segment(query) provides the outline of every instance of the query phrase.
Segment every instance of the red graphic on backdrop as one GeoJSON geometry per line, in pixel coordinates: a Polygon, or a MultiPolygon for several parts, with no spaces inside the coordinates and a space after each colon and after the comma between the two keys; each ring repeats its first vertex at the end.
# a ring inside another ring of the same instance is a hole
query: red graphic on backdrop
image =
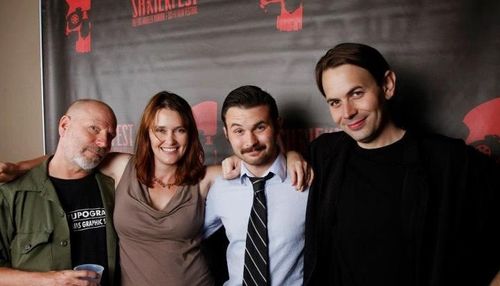
{"type": "Polygon", "coordinates": [[[132,10],[132,27],[141,26],[174,19],[194,15],[198,13],[197,0],[131,0],[132,10]]]}
{"type": "Polygon", "coordinates": [[[280,15],[277,16],[276,24],[276,28],[280,31],[287,32],[293,32],[302,30],[303,16],[303,4],[301,0],[293,5],[290,2],[292,1],[280,0],[260,0],[260,7],[267,12],[266,5],[278,3],[280,6],[280,15]],[[287,8],[287,3],[289,6],[296,6],[287,8]]]}
{"type": "Polygon", "coordinates": [[[72,33],[76,33],[78,37],[75,44],[75,49],[77,53],[89,53],[91,50],[91,25],[89,17],[91,6],[91,0],[65,0],[69,7],[66,16],[66,28],[65,33],[67,37],[72,33]]]}
{"type": "Polygon", "coordinates": [[[469,134],[466,140],[466,143],[471,145],[480,151],[495,158],[498,163],[500,163],[500,98],[491,100],[477,106],[467,113],[463,120],[469,129],[469,134]]]}
{"type": "Polygon", "coordinates": [[[205,101],[193,106],[192,109],[197,125],[198,129],[203,136],[205,136],[205,140],[204,144],[209,145],[213,145],[213,138],[217,133],[217,103],[214,101],[205,101]]]}

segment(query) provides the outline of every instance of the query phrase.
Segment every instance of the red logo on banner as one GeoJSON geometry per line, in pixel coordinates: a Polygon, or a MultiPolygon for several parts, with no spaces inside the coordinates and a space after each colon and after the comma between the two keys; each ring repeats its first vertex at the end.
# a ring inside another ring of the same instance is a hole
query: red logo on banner
{"type": "Polygon", "coordinates": [[[213,145],[213,138],[217,133],[217,103],[214,101],[205,101],[193,106],[192,109],[197,125],[198,129],[205,137],[205,142],[201,142],[207,145],[213,145]]]}
{"type": "Polygon", "coordinates": [[[174,19],[194,15],[198,13],[197,0],[131,0],[132,10],[132,27],[141,26],[174,19]]]}
{"type": "Polygon", "coordinates": [[[77,53],[89,53],[91,50],[91,25],[89,17],[91,6],[91,0],[65,0],[69,7],[66,16],[66,28],[65,33],[67,37],[72,33],[76,33],[78,37],[75,44],[75,49],[77,53]]]}
{"type": "Polygon", "coordinates": [[[297,2],[295,7],[291,7],[287,8],[287,4],[292,5],[286,2],[296,2],[298,1],[274,0],[260,0],[260,7],[266,11],[266,6],[275,3],[279,3],[280,7],[280,15],[277,16],[276,23],[276,27],[279,31],[288,32],[293,32],[302,30],[303,16],[303,5],[302,0],[299,1],[297,6],[297,2]]]}
{"type": "Polygon", "coordinates": [[[496,98],[479,105],[468,112],[463,121],[469,129],[469,134],[466,140],[466,144],[470,144],[480,151],[488,155],[496,157],[496,161],[500,163],[500,98],[496,98]]]}

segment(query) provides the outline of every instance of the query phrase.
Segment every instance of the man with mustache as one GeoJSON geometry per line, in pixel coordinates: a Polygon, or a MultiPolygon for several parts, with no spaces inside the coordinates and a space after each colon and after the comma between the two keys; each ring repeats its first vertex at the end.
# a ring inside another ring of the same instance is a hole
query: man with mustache
{"type": "Polygon", "coordinates": [[[333,121],[343,132],[323,134],[311,144],[311,161],[316,178],[311,187],[307,210],[304,285],[379,285],[392,286],[488,285],[500,269],[499,197],[500,193],[499,166],[460,140],[438,135],[427,135],[404,129],[394,122],[389,111],[389,104],[395,95],[396,75],[381,54],[370,46],[353,43],[343,43],[328,51],[316,64],[316,78],[317,84],[328,105],[333,121]]]}
{"type": "Polygon", "coordinates": [[[230,143],[235,155],[242,160],[240,177],[230,180],[216,179],[209,192],[206,203],[205,236],[211,235],[222,225],[224,225],[229,243],[227,251],[227,259],[229,279],[224,285],[302,285],[305,210],[308,192],[297,192],[291,183],[290,177],[287,176],[285,160],[278,147],[278,139],[281,125],[275,100],[266,92],[255,86],[242,86],[230,92],[223,104],[221,113],[225,135],[230,143]],[[251,225],[262,225],[257,233],[251,234],[251,225]],[[261,183],[261,187],[253,187],[261,183]]]}
{"type": "Polygon", "coordinates": [[[114,183],[112,179],[93,170],[110,150],[112,140],[115,136],[116,118],[111,108],[103,102],[88,99],[75,101],[61,118],[58,126],[60,138],[55,153],[43,163],[15,180],[0,187],[0,285],[97,285],[88,279],[95,278],[96,273],[84,270],[75,271],[70,269],[77,265],[87,263],[101,264],[105,268],[100,285],[113,285],[118,284],[115,278],[117,257],[116,236],[113,226],[112,218],[114,199],[114,183]]]}

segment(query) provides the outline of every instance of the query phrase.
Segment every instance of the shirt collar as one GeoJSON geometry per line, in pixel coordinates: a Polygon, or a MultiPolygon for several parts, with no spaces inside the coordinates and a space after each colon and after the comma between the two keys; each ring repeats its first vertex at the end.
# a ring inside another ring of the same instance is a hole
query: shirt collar
{"type": "MultiPolygon", "coordinates": [[[[269,172],[271,172],[275,174],[270,180],[272,180],[276,178],[278,178],[283,182],[286,178],[287,174],[286,165],[286,160],[283,154],[280,153],[274,161],[273,163],[268,170],[264,173],[262,177],[266,176],[269,172]]],[[[247,168],[245,163],[241,160],[240,184],[244,184],[247,178],[250,177],[255,177],[247,168]]]]}

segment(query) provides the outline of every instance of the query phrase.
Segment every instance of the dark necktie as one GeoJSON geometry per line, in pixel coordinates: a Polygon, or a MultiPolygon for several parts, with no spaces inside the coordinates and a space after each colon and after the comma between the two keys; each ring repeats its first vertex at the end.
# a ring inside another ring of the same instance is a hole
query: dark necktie
{"type": "Polygon", "coordinates": [[[265,191],[265,186],[266,180],[270,179],[274,174],[270,173],[266,176],[261,178],[257,177],[249,177],[253,185],[254,194],[253,203],[248,225],[245,254],[243,280],[243,285],[257,285],[259,286],[270,285],[269,265],[268,244],[267,217],[267,209],[265,191]]]}

